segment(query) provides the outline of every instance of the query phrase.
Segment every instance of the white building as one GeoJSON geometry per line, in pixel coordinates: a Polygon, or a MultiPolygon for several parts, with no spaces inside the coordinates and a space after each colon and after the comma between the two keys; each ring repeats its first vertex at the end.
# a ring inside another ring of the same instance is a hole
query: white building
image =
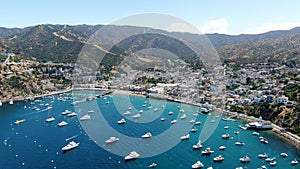
{"type": "Polygon", "coordinates": [[[277,98],[277,104],[281,104],[286,105],[288,101],[288,97],[284,96],[281,96],[277,98]]]}

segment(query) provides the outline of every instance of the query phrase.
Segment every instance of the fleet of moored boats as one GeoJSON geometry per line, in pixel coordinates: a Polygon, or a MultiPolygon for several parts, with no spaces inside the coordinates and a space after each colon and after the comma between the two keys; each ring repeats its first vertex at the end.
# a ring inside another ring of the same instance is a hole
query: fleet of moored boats
{"type": "MultiPolygon", "coordinates": [[[[249,123],[245,126],[239,126],[242,130],[253,129],[269,129],[273,127],[268,123],[262,123],[261,117],[258,122],[254,123],[249,123]]],[[[263,154],[258,154],[258,158],[262,158],[271,166],[275,166],[277,163],[275,157],[270,157],[265,153],[261,153],[263,154]]],[[[79,146],[79,142],[72,141],[60,149],[64,152],[71,150],[79,146]]],[[[124,161],[133,160],[139,158],[140,154],[135,151],[131,151],[129,154],[124,157],[124,161]]],[[[112,136],[104,142],[107,144],[111,144],[119,141],[119,137],[112,136]]],[[[94,110],[89,110],[87,114],[79,118],[81,121],[85,121],[90,120],[91,116],[89,114],[94,112],[94,110]]],[[[200,153],[203,155],[209,155],[216,152],[209,147],[207,147],[200,153]]],[[[247,163],[251,162],[251,158],[249,156],[245,155],[238,160],[242,163],[247,163]]],[[[77,113],[66,110],[60,114],[70,117],[77,116],[77,113]]],[[[203,168],[205,165],[200,161],[198,161],[192,165],[192,169],[203,168]]],[[[222,155],[218,155],[213,158],[213,162],[222,162],[226,158],[222,155]]],[[[196,144],[191,147],[195,150],[201,149],[203,146],[200,139],[196,144]]],[[[182,114],[179,119],[183,120],[187,118],[184,109],[180,109],[179,113],[183,113],[182,114]]],[[[148,132],[141,136],[141,138],[145,139],[153,137],[151,132],[148,132]]],[[[264,144],[268,144],[268,140],[261,136],[258,138],[260,142],[264,144]]],[[[130,116],[131,114],[132,107],[129,107],[127,111],[122,115],[126,116],[130,116]]],[[[55,121],[55,117],[49,116],[46,120],[47,124],[48,123],[55,121]]],[[[62,121],[56,125],[62,127],[68,125],[68,122],[62,121]]],[[[190,134],[187,134],[180,137],[181,140],[187,140],[190,138],[190,134]]],[[[138,113],[133,116],[133,119],[137,119],[141,117],[142,109],[138,113]]],[[[190,124],[199,125],[202,123],[200,121],[190,120],[190,124]]],[[[222,134],[222,139],[228,139],[231,137],[229,133],[222,134]]],[[[210,112],[209,109],[201,108],[199,113],[206,113],[210,112]]],[[[242,146],[246,144],[241,141],[236,141],[234,145],[242,146]]],[[[25,119],[21,119],[14,122],[17,125],[26,121],[25,119]]],[[[297,159],[295,159],[290,162],[291,165],[297,165],[298,163],[297,159]]],[[[126,120],[123,118],[116,122],[122,124],[126,123],[126,120]]],[[[283,152],[279,155],[284,158],[288,157],[288,154],[283,152]]],[[[157,163],[153,163],[148,166],[151,168],[157,167],[157,163]]],[[[223,145],[219,146],[219,150],[224,150],[227,148],[223,145]]],[[[258,132],[254,131],[252,134],[256,136],[260,136],[258,132]]],[[[190,132],[196,132],[198,128],[192,128],[190,132]]],[[[177,121],[175,119],[171,121],[171,124],[175,124],[177,121]]],[[[235,121],[226,117],[222,120],[230,120],[235,121]]],[[[171,111],[167,115],[172,115],[175,113],[171,111]]],[[[225,125],[224,129],[228,129],[230,127],[225,125]]],[[[234,131],[234,134],[239,134],[239,131],[234,131]]],[[[161,121],[165,121],[166,118],[161,118],[161,121]]],[[[263,165],[259,168],[268,168],[263,165]]],[[[152,107],[148,105],[147,109],[151,109],[152,107]]],[[[158,108],[155,108],[154,111],[155,112],[159,110],[158,108]]],[[[244,167],[236,167],[236,169],[241,169],[244,167]]],[[[8,104],[13,104],[12,99],[8,104]]],[[[147,107],[146,102],[142,107],[147,107]]],[[[51,106],[47,105],[47,108],[51,109],[51,106]]],[[[198,115],[197,113],[192,115],[195,117],[198,115]]],[[[33,110],[39,110],[37,107],[33,110]]],[[[212,167],[208,167],[208,169],[212,169],[212,167]]],[[[108,101],[105,102],[109,105],[108,101]]],[[[2,106],[2,101],[0,103],[2,106]]]]}

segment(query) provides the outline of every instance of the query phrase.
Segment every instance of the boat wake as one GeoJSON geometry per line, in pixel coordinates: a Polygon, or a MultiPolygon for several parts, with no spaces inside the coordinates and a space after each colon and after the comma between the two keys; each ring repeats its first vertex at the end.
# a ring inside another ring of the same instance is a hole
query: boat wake
{"type": "Polygon", "coordinates": [[[77,137],[81,135],[83,133],[78,133],[80,134],[77,134],[68,138],[65,139],[65,141],[68,141],[77,137]]]}

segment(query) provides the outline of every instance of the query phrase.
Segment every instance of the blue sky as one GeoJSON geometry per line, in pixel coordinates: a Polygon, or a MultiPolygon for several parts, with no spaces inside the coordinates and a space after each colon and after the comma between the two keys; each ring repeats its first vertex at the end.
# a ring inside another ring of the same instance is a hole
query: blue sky
{"type": "Polygon", "coordinates": [[[224,33],[229,34],[252,33],[259,33],[271,30],[285,29],[289,29],[296,26],[300,26],[300,13],[299,11],[300,1],[294,0],[287,0],[283,1],[275,0],[201,0],[129,0],[125,1],[119,0],[91,0],[87,2],[82,0],[39,0],[28,0],[24,1],[18,0],[10,0],[1,3],[0,14],[0,27],[23,27],[41,24],[68,24],[72,25],[79,24],[106,24],[127,16],[146,12],[168,14],[182,19],[198,28],[201,31],[205,33],[224,33]]]}

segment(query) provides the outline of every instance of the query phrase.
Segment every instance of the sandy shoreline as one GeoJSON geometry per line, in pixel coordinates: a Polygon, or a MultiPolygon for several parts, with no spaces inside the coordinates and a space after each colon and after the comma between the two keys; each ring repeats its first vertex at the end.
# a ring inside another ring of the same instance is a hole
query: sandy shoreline
{"type": "MultiPolygon", "coordinates": [[[[272,132],[278,136],[278,137],[283,139],[294,146],[299,150],[300,150],[300,137],[292,133],[287,131],[283,128],[277,125],[272,123],[273,127],[272,132]]],[[[65,93],[78,90],[92,90],[103,91],[107,91],[109,90],[105,90],[96,88],[83,88],[85,89],[79,88],[81,89],[74,88],[70,88],[64,90],[51,92],[46,94],[39,95],[31,97],[31,98],[35,99],[49,96],[59,94],[65,93]]],[[[247,122],[251,122],[258,121],[258,118],[255,117],[237,113],[238,112],[233,112],[228,111],[223,113],[230,116],[234,116],[238,119],[243,120],[247,122]]],[[[143,93],[139,93],[125,90],[114,90],[116,89],[112,90],[112,93],[117,94],[122,94],[126,95],[137,96],[145,97],[147,96],[143,93]]],[[[12,100],[14,101],[23,101],[28,99],[29,98],[21,97],[17,97],[12,100]]],[[[178,102],[191,105],[198,106],[200,105],[198,105],[181,100],[175,100],[178,102]]],[[[11,99],[5,99],[7,100],[2,100],[1,99],[2,103],[11,101],[9,100],[11,99]]]]}

